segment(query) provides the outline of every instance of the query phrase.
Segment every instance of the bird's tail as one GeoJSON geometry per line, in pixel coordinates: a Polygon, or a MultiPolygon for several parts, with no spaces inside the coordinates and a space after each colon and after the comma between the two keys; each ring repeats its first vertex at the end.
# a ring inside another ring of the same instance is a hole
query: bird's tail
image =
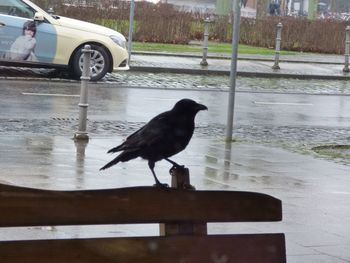
{"type": "Polygon", "coordinates": [[[109,162],[101,168],[100,167],[100,171],[103,170],[104,170],[111,167],[112,166],[118,163],[120,160],[117,156],[116,158],[109,162]]]}
{"type": "MultiPolygon", "coordinates": [[[[103,170],[107,169],[116,164],[120,161],[120,159],[118,155],[117,157],[105,165],[101,168],[100,167],[100,171],[103,170]]],[[[113,148],[108,151],[107,153],[114,153],[122,150],[120,149],[122,145],[120,145],[118,146],[113,148]]]]}
{"type": "MultiPolygon", "coordinates": [[[[100,170],[104,170],[118,163],[119,162],[125,162],[138,157],[139,156],[139,152],[137,150],[133,150],[131,151],[125,151],[120,154],[114,159],[101,168],[100,169],[100,170]]],[[[111,150],[113,150],[112,148],[111,150]]]]}
{"type": "Polygon", "coordinates": [[[109,150],[107,153],[114,153],[122,150],[122,148],[123,144],[121,145],[120,145],[109,150]]]}

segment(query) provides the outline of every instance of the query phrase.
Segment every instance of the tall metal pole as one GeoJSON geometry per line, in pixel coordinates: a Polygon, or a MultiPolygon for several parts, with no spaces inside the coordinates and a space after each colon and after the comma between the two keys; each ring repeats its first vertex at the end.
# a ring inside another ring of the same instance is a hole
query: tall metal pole
{"type": "Polygon", "coordinates": [[[232,56],[231,60],[230,83],[229,96],[227,116],[226,139],[227,141],[231,141],[232,139],[233,126],[234,112],[235,97],[236,83],[237,69],[238,47],[239,40],[240,24],[241,7],[240,4],[241,0],[233,0],[233,9],[234,19],[232,35],[233,35],[232,40],[232,56]]]}
{"type": "Polygon", "coordinates": [[[350,48],[350,26],[347,26],[346,28],[346,32],[345,49],[345,61],[344,65],[343,72],[347,72],[346,73],[350,72],[349,65],[350,48]]]}
{"type": "Polygon", "coordinates": [[[132,42],[133,26],[134,14],[135,4],[134,0],[131,0],[130,5],[130,9],[129,24],[128,47],[128,60],[130,64],[131,53],[132,47],[132,42]]]}

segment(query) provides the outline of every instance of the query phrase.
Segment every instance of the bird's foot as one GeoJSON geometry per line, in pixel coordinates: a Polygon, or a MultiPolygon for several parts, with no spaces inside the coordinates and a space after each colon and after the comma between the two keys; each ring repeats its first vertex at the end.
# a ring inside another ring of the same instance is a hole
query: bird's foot
{"type": "Polygon", "coordinates": [[[174,188],[184,190],[195,190],[195,187],[190,184],[189,174],[189,170],[183,165],[174,165],[169,171],[169,172],[172,177],[172,183],[174,183],[174,188]]]}
{"type": "Polygon", "coordinates": [[[164,183],[165,184],[158,182],[157,183],[153,185],[156,187],[158,187],[164,190],[169,190],[170,188],[168,184],[164,183]]]}
{"type": "Polygon", "coordinates": [[[196,188],[192,185],[188,183],[189,184],[185,183],[182,185],[182,189],[187,190],[196,190],[196,188]]]}
{"type": "Polygon", "coordinates": [[[175,172],[176,171],[184,171],[186,169],[184,165],[175,164],[170,168],[169,172],[172,176],[175,172]]]}
{"type": "Polygon", "coordinates": [[[173,165],[173,167],[177,167],[181,168],[182,166],[182,168],[185,166],[181,165],[180,165],[173,161],[168,158],[166,158],[164,159],[173,165]]]}

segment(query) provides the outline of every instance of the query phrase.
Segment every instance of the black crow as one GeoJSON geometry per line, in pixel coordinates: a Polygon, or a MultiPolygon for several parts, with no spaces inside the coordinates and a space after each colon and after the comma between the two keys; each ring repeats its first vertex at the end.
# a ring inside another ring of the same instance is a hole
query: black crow
{"type": "Polygon", "coordinates": [[[169,111],[163,112],[152,119],[146,124],[138,130],[126,138],[126,140],[120,145],[109,150],[108,153],[122,152],[118,156],[101,168],[100,170],[106,169],[120,162],[125,162],[138,157],[148,160],[148,165],[152,172],[157,186],[166,186],[166,184],[161,184],[154,171],[155,163],[160,160],[164,159],[171,163],[174,166],[180,166],[168,158],[185,149],[193,134],[195,126],[194,120],[197,113],[202,110],[207,110],[207,106],[197,103],[190,99],[182,99],[176,103],[174,107],[169,111]]]}

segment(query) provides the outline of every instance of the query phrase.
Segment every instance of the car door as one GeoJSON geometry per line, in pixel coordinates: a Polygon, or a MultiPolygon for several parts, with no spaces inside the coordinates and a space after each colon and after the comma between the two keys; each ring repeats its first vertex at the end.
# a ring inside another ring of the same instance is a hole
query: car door
{"type": "Polygon", "coordinates": [[[56,53],[57,43],[57,36],[55,27],[46,20],[42,21],[34,21],[34,17],[36,10],[20,0],[0,0],[0,60],[17,63],[29,63],[48,64],[52,63],[56,53]]]}

